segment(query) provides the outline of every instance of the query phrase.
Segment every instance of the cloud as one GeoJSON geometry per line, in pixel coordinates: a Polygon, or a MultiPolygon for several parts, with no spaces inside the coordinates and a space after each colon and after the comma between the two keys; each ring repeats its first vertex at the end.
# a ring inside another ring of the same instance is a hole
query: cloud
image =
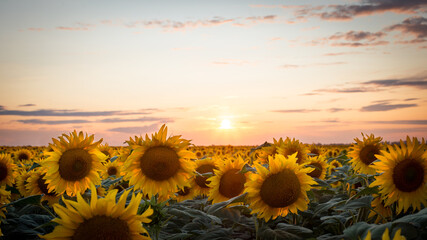
{"type": "Polygon", "coordinates": [[[32,119],[29,119],[25,120],[18,120],[16,121],[21,123],[28,124],[40,124],[53,125],[68,124],[85,123],[89,123],[92,121],[84,120],[48,120],[32,119]]]}
{"type": "Polygon", "coordinates": [[[313,91],[316,92],[320,92],[337,93],[358,93],[374,91],[373,89],[364,88],[358,87],[351,87],[347,88],[338,88],[318,89],[313,91]]]}
{"type": "MultiPolygon", "coordinates": [[[[19,107],[32,107],[37,105],[35,104],[26,104],[22,105],[17,106],[19,107]]],[[[1,110],[1,109],[0,108],[0,110],[1,110]]]]}
{"type": "Polygon", "coordinates": [[[33,31],[40,32],[46,30],[43,28],[27,28],[28,31],[33,31]]]}
{"type": "Polygon", "coordinates": [[[393,87],[402,87],[400,86],[412,87],[422,89],[427,89],[427,76],[423,76],[425,77],[412,77],[400,79],[393,79],[373,80],[362,83],[364,85],[374,85],[380,87],[388,87],[386,88],[393,87]]]}
{"type": "Polygon", "coordinates": [[[345,55],[356,54],[360,54],[360,52],[339,52],[335,53],[326,53],[321,56],[338,56],[345,55]]]}
{"type": "Polygon", "coordinates": [[[285,113],[302,113],[317,112],[321,110],[316,109],[288,109],[286,110],[272,110],[272,112],[285,113]]]}
{"type": "Polygon", "coordinates": [[[0,115],[17,116],[62,116],[60,117],[69,116],[81,116],[81,117],[85,116],[89,117],[90,116],[101,116],[124,115],[128,115],[149,114],[156,109],[145,109],[138,111],[133,112],[117,111],[87,111],[65,110],[61,110],[43,109],[31,111],[11,110],[6,110],[3,106],[0,110],[0,115]]]}
{"type": "Polygon", "coordinates": [[[419,100],[419,98],[406,98],[408,99],[404,99],[404,101],[412,101],[419,100]]]}
{"type": "Polygon", "coordinates": [[[333,113],[338,112],[350,110],[352,109],[338,108],[331,108],[329,109],[328,110],[328,111],[333,113]]]}
{"type": "Polygon", "coordinates": [[[125,127],[121,127],[109,129],[107,130],[113,132],[118,132],[132,134],[140,134],[144,133],[157,131],[159,128],[158,124],[151,124],[153,125],[143,126],[125,127]]]}
{"type": "Polygon", "coordinates": [[[377,103],[379,104],[374,104],[362,107],[360,110],[360,111],[365,112],[384,111],[388,111],[392,110],[405,108],[414,107],[418,106],[418,104],[395,104],[381,103],[377,103]]]}
{"type": "Polygon", "coordinates": [[[396,120],[392,121],[368,121],[365,123],[378,124],[391,124],[408,125],[427,125],[427,120],[396,120]]]}
{"type": "Polygon", "coordinates": [[[74,27],[64,26],[60,26],[56,27],[56,30],[76,31],[87,31],[96,26],[95,24],[83,23],[79,22],[75,24],[78,26],[74,27]]]}
{"type": "Polygon", "coordinates": [[[349,31],[345,33],[337,33],[329,37],[330,40],[339,40],[343,39],[349,41],[359,41],[363,40],[370,41],[374,41],[387,35],[383,32],[375,32],[375,33],[364,31],[349,31]]]}
{"type": "Polygon", "coordinates": [[[387,31],[399,31],[403,34],[412,36],[415,38],[414,39],[407,41],[399,41],[398,43],[408,44],[413,43],[421,43],[426,42],[427,34],[427,18],[421,17],[416,17],[407,18],[401,23],[390,26],[385,29],[387,31]]]}
{"type": "Polygon", "coordinates": [[[164,122],[162,123],[169,122],[173,122],[174,120],[169,118],[165,118],[149,117],[145,117],[141,118],[126,119],[120,118],[111,118],[103,119],[97,122],[107,123],[111,123],[128,122],[164,122]]]}
{"type": "Polygon", "coordinates": [[[329,66],[336,65],[347,64],[347,62],[328,62],[326,63],[316,63],[301,65],[289,64],[285,64],[281,66],[281,68],[290,69],[300,68],[305,67],[322,66],[329,66]]]}

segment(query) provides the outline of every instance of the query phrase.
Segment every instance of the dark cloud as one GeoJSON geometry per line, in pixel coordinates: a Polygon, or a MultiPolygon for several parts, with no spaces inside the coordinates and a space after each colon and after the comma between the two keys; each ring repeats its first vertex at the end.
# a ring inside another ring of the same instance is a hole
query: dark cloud
{"type": "Polygon", "coordinates": [[[427,125],[427,120],[397,120],[393,121],[367,121],[367,123],[378,124],[394,124],[411,125],[427,125]]]}
{"type": "Polygon", "coordinates": [[[386,31],[399,31],[404,34],[411,35],[416,38],[409,41],[401,41],[398,43],[419,43],[426,42],[427,34],[427,18],[421,17],[412,17],[404,20],[402,23],[393,25],[386,28],[386,31]]]}
{"type": "Polygon", "coordinates": [[[117,111],[87,111],[65,110],[61,110],[43,109],[31,111],[11,110],[7,110],[3,107],[4,108],[0,108],[0,115],[19,116],[76,116],[86,117],[93,116],[103,116],[126,115],[150,114],[153,110],[149,109],[150,110],[142,110],[133,112],[117,111]]]}
{"type": "Polygon", "coordinates": [[[412,78],[396,79],[394,79],[372,80],[367,82],[365,82],[361,84],[368,85],[375,85],[381,87],[398,87],[402,86],[413,87],[422,89],[426,89],[427,87],[427,76],[425,77],[416,77],[412,78]]]}
{"type": "Polygon", "coordinates": [[[29,107],[36,106],[36,104],[26,104],[22,105],[17,106],[19,107],[29,107]]]}
{"type": "Polygon", "coordinates": [[[84,120],[48,120],[32,119],[29,119],[25,120],[18,120],[16,121],[21,123],[28,124],[40,124],[53,125],[68,124],[85,123],[89,123],[92,121],[84,120]]]}
{"type": "Polygon", "coordinates": [[[419,100],[419,98],[406,98],[408,99],[404,99],[404,101],[412,101],[419,100]]]}
{"type": "Polygon", "coordinates": [[[370,15],[387,12],[402,13],[415,13],[419,10],[423,9],[427,4],[425,0],[411,0],[407,1],[401,0],[365,0],[361,4],[345,5],[332,5],[328,7],[332,10],[316,14],[310,11],[309,14],[317,15],[321,18],[325,20],[350,20],[354,18],[354,17],[370,15]]]}
{"type": "Polygon", "coordinates": [[[288,109],[286,110],[274,110],[271,112],[287,113],[303,113],[316,112],[321,110],[313,109],[288,109]]]}
{"type": "Polygon", "coordinates": [[[362,108],[359,110],[364,112],[383,111],[387,111],[404,108],[415,107],[419,105],[417,104],[395,104],[381,103],[377,103],[379,104],[374,104],[362,107],[362,108]]]}
{"type": "Polygon", "coordinates": [[[340,89],[335,88],[325,89],[320,89],[314,91],[316,92],[321,92],[338,93],[360,93],[373,91],[372,89],[357,87],[354,87],[350,88],[338,88],[340,89]]]}
{"type": "Polygon", "coordinates": [[[143,126],[125,127],[121,127],[109,129],[107,130],[113,132],[118,132],[132,134],[142,134],[144,133],[157,131],[159,128],[158,124],[151,124],[153,125],[143,126]]]}

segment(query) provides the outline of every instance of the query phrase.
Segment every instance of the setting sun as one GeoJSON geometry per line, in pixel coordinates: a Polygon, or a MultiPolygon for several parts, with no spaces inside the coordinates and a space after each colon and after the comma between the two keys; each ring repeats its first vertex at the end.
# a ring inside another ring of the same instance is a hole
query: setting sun
{"type": "Polygon", "coordinates": [[[233,128],[231,124],[231,121],[229,119],[225,119],[223,120],[222,120],[221,124],[220,129],[231,129],[233,128]]]}

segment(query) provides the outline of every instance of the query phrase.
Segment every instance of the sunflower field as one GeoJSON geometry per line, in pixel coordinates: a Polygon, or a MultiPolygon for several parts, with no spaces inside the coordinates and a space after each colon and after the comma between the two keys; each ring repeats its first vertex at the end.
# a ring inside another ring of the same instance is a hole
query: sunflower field
{"type": "Polygon", "coordinates": [[[305,144],[294,138],[274,139],[259,146],[195,146],[181,136],[169,136],[165,124],[158,131],[150,136],[131,137],[123,147],[110,146],[90,135],[76,131],[54,138],[48,147],[0,147],[0,239],[67,239],[88,240],[105,239],[110,240],[159,239],[240,239],[316,239],[323,240],[346,239],[427,239],[427,147],[424,140],[408,137],[397,143],[384,143],[381,137],[363,134],[350,145],[327,145],[305,144]]]}

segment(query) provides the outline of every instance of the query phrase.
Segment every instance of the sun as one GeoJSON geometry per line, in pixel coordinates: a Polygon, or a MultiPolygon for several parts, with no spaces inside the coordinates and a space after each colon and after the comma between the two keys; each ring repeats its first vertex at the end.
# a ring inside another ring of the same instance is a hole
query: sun
{"type": "Polygon", "coordinates": [[[231,124],[231,121],[229,119],[225,119],[223,120],[222,120],[221,124],[220,129],[231,129],[233,128],[231,124]]]}

